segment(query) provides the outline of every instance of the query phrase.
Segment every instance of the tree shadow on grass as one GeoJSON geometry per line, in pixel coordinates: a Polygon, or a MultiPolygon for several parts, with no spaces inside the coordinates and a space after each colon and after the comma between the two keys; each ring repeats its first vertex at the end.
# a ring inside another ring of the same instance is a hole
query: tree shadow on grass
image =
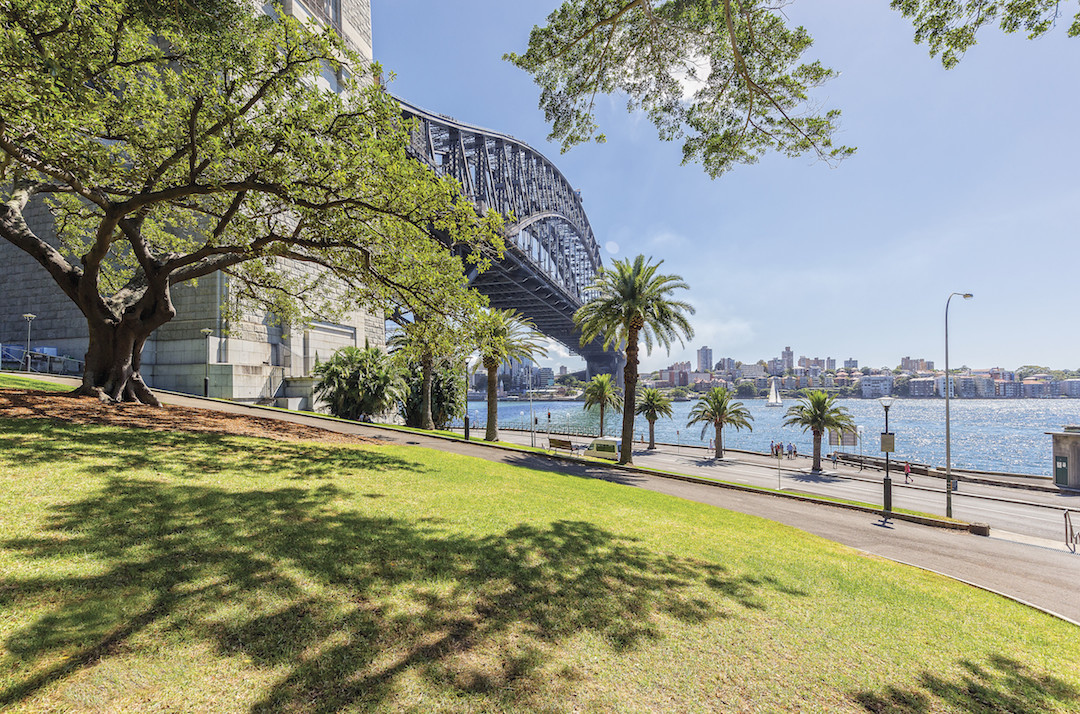
{"type": "Polygon", "coordinates": [[[271,476],[288,479],[327,479],[349,470],[421,470],[421,466],[376,448],[300,442],[265,441],[258,439],[221,435],[154,431],[62,423],[35,419],[4,420],[0,438],[0,452],[4,460],[30,467],[47,468],[78,459],[87,463],[84,469],[89,475],[106,476],[138,469],[151,469],[160,474],[180,478],[218,473],[226,471],[258,477],[271,476]]]}
{"type": "Polygon", "coordinates": [[[1011,714],[1044,714],[1060,711],[1076,711],[1080,706],[1080,690],[1063,680],[1051,675],[1034,673],[1022,663],[1001,655],[990,655],[985,665],[965,659],[959,663],[964,672],[956,679],[946,678],[937,673],[925,672],[919,677],[917,687],[888,687],[882,692],[860,692],[854,695],[854,700],[867,711],[877,714],[922,714],[947,707],[951,710],[976,714],[1006,713],[1011,714]]]}
{"type": "Polygon", "coordinates": [[[545,526],[519,525],[505,532],[481,537],[449,532],[437,521],[377,517],[357,511],[371,500],[342,501],[342,491],[329,484],[246,492],[118,478],[91,498],[56,507],[49,529],[37,537],[0,543],[19,557],[39,559],[46,574],[48,560],[90,556],[104,565],[95,575],[0,578],[0,607],[14,611],[47,603],[49,611],[10,635],[4,643],[23,679],[0,691],[0,708],[29,699],[46,686],[114,654],[139,647],[136,636],[167,637],[167,633],[210,644],[221,654],[244,653],[256,666],[284,668],[285,673],[253,707],[258,711],[334,711],[344,707],[385,704],[403,673],[419,677],[442,690],[486,697],[493,707],[528,708],[549,683],[536,673],[559,643],[587,631],[596,634],[618,653],[660,636],[664,617],[691,624],[730,616],[743,608],[764,609],[769,589],[787,592],[778,582],[733,573],[721,565],[655,552],[588,522],[558,521],[545,526]]]}

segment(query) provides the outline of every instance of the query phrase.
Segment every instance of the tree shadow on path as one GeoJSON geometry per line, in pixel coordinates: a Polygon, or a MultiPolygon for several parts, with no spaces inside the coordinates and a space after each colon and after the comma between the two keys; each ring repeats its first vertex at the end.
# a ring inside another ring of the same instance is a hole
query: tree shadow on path
{"type": "Polygon", "coordinates": [[[357,510],[373,502],[317,480],[309,486],[238,492],[210,487],[116,478],[94,497],[55,507],[49,528],[34,538],[10,539],[0,544],[20,558],[42,560],[44,574],[51,559],[91,558],[104,565],[94,575],[0,578],[0,608],[15,611],[48,603],[48,611],[12,633],[4,643],[21,678],[0,693],[0,708],[29,699],[48,686],[119,652],[137,651],[144,638],[179,633],[185,641],[206,641],[222,655],[245,653],[257,667],[280,667],[285,673],[255,704],[255,711],[328,711],[385,704],[406,671],[437,687],[490,698],[493,707],[525,707],[549,684],[536,673],[557,644],[584,631],[597,634],[617,653],[661,636],[660,617],[694,624],[765,606],[767,589],[793,594],[776,581],[734,573],[721,565],[656,552],[586,521],[558,521],[540,526],[523,524],[493,535],[471,536],[445,530],[437,519],[380,517],[357,510]]]}

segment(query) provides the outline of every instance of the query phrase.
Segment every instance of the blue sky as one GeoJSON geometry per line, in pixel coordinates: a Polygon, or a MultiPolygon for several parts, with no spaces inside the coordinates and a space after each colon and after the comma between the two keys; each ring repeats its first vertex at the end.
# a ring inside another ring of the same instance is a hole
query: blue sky
{"type": "MultiPolygon", "coordinates": [[[[912,40],[912,27],[882,0],[795,0],[786,12],[816,39],[806,58],[817,58],[841,74],[814,93],[816,102],[843,110],[840,142],[859,147],[855,156],[834,168],[807,157],[770,156],[711,181],[698,164],[680,166],[680,144],[661,142],[645,117],[627,114],[620,98],[601,99],[598,116],[607,144],[581,146],[561,156],[537,107],[538,89],[527,75],[500,59],[505,51],[524,51],[530,29],[557,6],[557,0],[510,2],[506,0],[373,0],[374,57],[396,76],[390,90],[418,106],[515,136],[547,155],[582,193],[590,220],[606,260],[643,254],[664,260],[664,271],[681,275],[689,285],[695,336],[683,347],[642,356],[642,369],[655,370],[709,345],[714,354],[747,361],[775,357],[789,344],[797,356],[856,358],[863,365],[896,367],[903,356],[928,359],[943,367],[943,311],[949,292],[973,292],[974,300],[953,300],[949,315],[950,365],[1018,367],[1030,363],[1080,369],[1075,279],[1080,272],[1080,40],[1065,37],[1066,21],[1048,36],[1035,41],[988,30],[956,69],[948,71],[912,40]]],[[[544,365],[581,364],[553,352],[544,365]]]]}

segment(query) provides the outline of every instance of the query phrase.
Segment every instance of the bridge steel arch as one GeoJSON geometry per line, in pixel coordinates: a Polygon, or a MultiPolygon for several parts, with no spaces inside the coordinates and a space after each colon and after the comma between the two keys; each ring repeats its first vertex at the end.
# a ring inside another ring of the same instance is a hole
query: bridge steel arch
{"type": "Polygon", "coordinates": [[[487,296],[493,308],[514,308],[535,322],[540,331],[586,359],[588,374],[611,373],[621,382],[623,354],[604,349],[599,341],[582,346],[571,316],[592,297],[589,288],[602,265],[599,247],[582,204],[582,198],[556,166],[537,151],[514,137],[462,123],[444,115],[432,113],[397,98],[405,116],[418,122],[411,141],[411,154],[441,174],[450,174],[461,183],[464,195],[481,211],[494,210],[507,217],[504,258],[482,273],[471,268],[469,275],[471,285],[487,296]]]}

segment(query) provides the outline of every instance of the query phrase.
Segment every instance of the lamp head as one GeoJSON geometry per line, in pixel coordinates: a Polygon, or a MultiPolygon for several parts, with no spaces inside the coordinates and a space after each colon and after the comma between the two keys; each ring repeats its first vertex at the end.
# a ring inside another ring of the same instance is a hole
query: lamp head
{"type": "Polygon", "coordinates": [[[882,397],[878,400],[886,411],[891,407],[896,398],[887,396],[888,397],[882,397]]]}
{"type": "Polygon", "coordinates": [[[36,318],[36,315],[31,313],[26,313],[21,316],[29,322],[36,318]]]}
{"type": "Polygon", "coordinates": [[[214,331],[210,328],[204,328],[199,331],[206,337],[209,337],[213,332],[214,331]]]}
{"type": "Polygon", "coordinates": [[[973,294],[971,293],[965,293],[961,296],[965,299],[969,299],[973,298],[973,294]]]}

